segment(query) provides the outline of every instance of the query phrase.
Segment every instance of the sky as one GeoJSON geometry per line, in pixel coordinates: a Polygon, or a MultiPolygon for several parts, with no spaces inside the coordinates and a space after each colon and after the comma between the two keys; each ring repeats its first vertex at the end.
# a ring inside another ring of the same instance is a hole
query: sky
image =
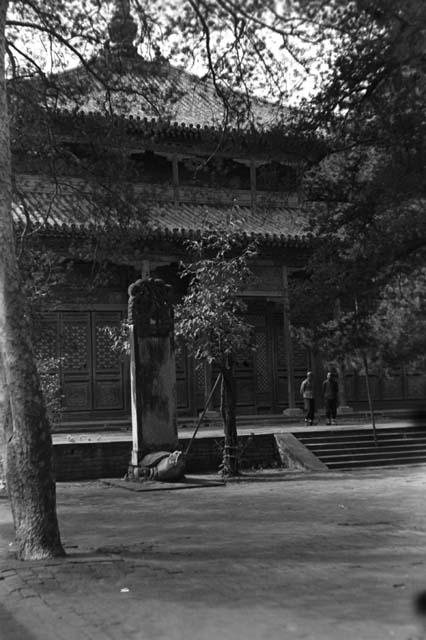
{"type": "MultiPolygon", "coordinates": [[[[264,31],[264,39],[273,65],[280,68],[279,79],[279,86],[266,82],[260,64],[254,69],[251,79],[247,76],[234,83],[233,89],[241,89],[238,83],[245,84],[251,94],[274,102],[281,91],[285,93],[284,100],[290,105],[296,105],[303,98],[309,97],[314,91],[317,84],[321,67],[321,56],[317,49],[290,38],[288,42],[290,46],[302,51],[302,57],[309,59],[309,64],[304,67],[282,45],[282,37],[275,33],[264,31]]],[[[164,17],[166,13],[159,12],[159,19],[154,28],[154,40],[159,44],[162,55],[172,64],[202,77],[208,70],[196,34],[189,44],[191,52],[196,52],[194,56],[182,54],[182,48],[189,43],[184,41],[178,29],[166,37],[167,25],[164,17]]],[[[50,73],[62,67],[74,67],[80,64],[78,58],[62,47],[52,44],[48,38],[22,28],[17,35],[17,44],[26,54],[35,59],[45,73],[50,73]]],[[[231,46],[233,38],[232,25],[224,24],[222,29],[212,32],[212,44],[218,56],[231,46]]],[[[110,18],[112,5],[107,3],[101,3],[96,19],[105,27],[110,18]]],[[[154,54],[149,42],[144,41],[138,48],[139,54],[149,59],[154,54]]],[[[85,57],[90,57],[95,50],[88,42],[83,41],[82,52],[85,57]]],[[[173,6],[177,6],[175,0],[165,0],[161,5],[167,10],[166,3],[174,2],[173,6]]]]}

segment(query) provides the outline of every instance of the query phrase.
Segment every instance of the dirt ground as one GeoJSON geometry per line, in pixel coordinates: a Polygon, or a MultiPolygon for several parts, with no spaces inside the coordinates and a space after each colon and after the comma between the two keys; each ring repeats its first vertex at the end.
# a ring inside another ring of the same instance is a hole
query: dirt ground
{"type": "Polygon", "coordinates": [[[260,473],[254,481],[173,490],[135,491],[98,482],[58,484],[58,508],[62,537],[69,556],[64,561],[20,563],[14,559],[11,516],[7,500],[0,500],[0,639],[5,640],[258,640],[380,640],[390,638],[406,640],[416,637],[417,624],[412,612],[413,595],[426,587],[426,466],[311,475],[260,473]]]}

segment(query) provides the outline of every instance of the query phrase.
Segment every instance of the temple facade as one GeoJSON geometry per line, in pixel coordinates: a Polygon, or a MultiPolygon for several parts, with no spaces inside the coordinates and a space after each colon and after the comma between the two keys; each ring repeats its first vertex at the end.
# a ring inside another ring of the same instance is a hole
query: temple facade
{"type": "MultiPolygon", "coordinates": [[[[129,369],[127,359],[112,348],[109,328],[119,328],[127,313],[127,290],[130,283],[144,275],[159,277],[172,286],[177,301],[185,291],[185,282],[178,276],[179,265],[186,255],[185,241],[199,237],[207,225],[238,218],[242,240],[255,240],[259,250],[252,269],[256,277],[250,290],[244,291],[248,320],[254,328],[256,349],[238,360],[236,371],[239,414],[272,414],[300,406],[299,387],[308,367],[315,371],[320,381],[324,373],[322,362],[291,339],[291,279],[302,275],[312,250],[300,201],[299,184],[309,149],[277,133],[274,125],[280,116],[269,103],[254,100],[245,124],[238,121],[238,93],[225,105],[217,96],[213,86],[161,60],[145,61],[133,48],[134,28],[130,15],[116,14],[111,24],[109,48],[92,64],[94,72],[80,68],[60,76],[47,88],[33,88],[43,96],[43,108],[22,113],[22,106],[15,113],[15,125],[18,130],[23,116],[33,133],[46,125],[42,109],[49,109],[49,137],[54,140],[56,152],[47,158],[36,139],[33,148],[17,134],[14,138],[14,214],[18,238],[25,235],[35,241],[39,251],[59,256],[67,274],[54,288],[54,298],[40,316],[37,343],[38,354],[58,359],[63,421],[76,424],[85,421],[121,422],[130,416],[129,369]]],[[[177,352],[177,400],[179,415],[196,415],[202,408],[215,371],[197,369],[184,352],[177,352]]],[[[426,377],[399,372],[391,378],[374,377],[373,384],[378,407],[409,405],[425,397],[426,377]]],[[[363,378],[347,371],[344,379],[346,402],[356,409],[367,403],[363,378]]]]}

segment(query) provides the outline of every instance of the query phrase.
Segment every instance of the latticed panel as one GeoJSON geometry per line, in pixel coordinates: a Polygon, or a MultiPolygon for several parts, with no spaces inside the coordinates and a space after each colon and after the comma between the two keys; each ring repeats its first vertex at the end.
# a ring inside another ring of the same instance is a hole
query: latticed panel
{"type": "Polygon", "coordinates": [[[293,339],[293,361],[295,369],[305,369],[308,365],[308,361],[307,352],[305,348],[293,339]]]}
{"type": "MultiPolygon", "coordinates": [[[[292,341],[293,355],[293,365],[296,370],[306,369],[308,365],[308,359],[306,349],[295,341],[292,341]]],[[[283,332],[278,332],[276,342],[278,369],[287,369],[287,354],[283,332]]]]}
{"type": "Polygon", "coordinates": [[[181,349],[176,349],[175,354],[176,368],[176,372],[178,376],[185,376],[187,371],[187,356],[186,349],[180,348],[181,349]]]}
{"type": "Polygon", "coordinates": [[[267,341],[265,333],[259,331],[256,335],[256,347],[255,358],[256,390],[258,394],[267,393],[271,391],[269,365],[268,360],[267,341]]]}
{"type": "Polygon", "coordinates": [[[63,324],[62,331],[62,355],[64,359],[64,369],[69,370],[80,371],[88,369],[89,355],[89,346],[88,323],[83,321],[76,321],[68,320],[63,324]]]}
{"type": "Polygon", "coordinates": [[[49,315],[45,315],[41,320],[40,325],[34,345],[36,356],[39,359],[46,359],[58,357],[58,319],[49,315]]]}
{"type": "Polygon", "coordinates": [[[201,409],[204,405],[205,397],[205,378],[204,367],[195,359],[191,358],[189,364],[191,372],[191,379],[193,387],[195,408],[201,409]]]}
{"type": "Polygon", "coordinates": [[[177,403],[178,409],[187,409],[189,404],[188,387],[187,354],[186,349],[178,349],[175,351],[176,373],[176,381],[177,403]]]}
{"type": "Polygon", "coordinates": [[[117,409],[122,407],[122,386],[115,381],[98,381],[95,386],[95,394],[96,408],[103,409],[101,408],[117,409]]]}
{"type": "Polygon", "coordinates": [[[205,375],[203,366],[198,365],[198,362],[196,362],[194,367],[194,371],[195,383],[196,392],[202,395],[204,395],[205,382],[205,375]]]}
{"type": "Polygon", "coordinates": [[[89,384],[82,381],[72,382],[74,381],[63,381],[64,407],[67,410],[76,410],[91,409],[91,398],[89,384]]]}
{"type": "Polygon", "coordinates": [[[118,327],[118,323],[113,325],[111,323],[103,322],[97,322],[95,329],[95,359],[97,371],[115,371],[120,368],[120,357],[118,352],[113,347],[113,340],[111,336],[108,332],[108,327],[118,327]]]}
{"type": "MultiPolygon", "coordinates": [[[[254,363],[255,359],[253,350],[251,346],[247,346],[244,350],[237,354],[235,358],[235,367],[236,373],[253,373],[255,364],[254,363]]],[[[253,327],[254,330],[257,327],[261,327],[265,326],[265,316],[260,314],[254,315],[247,315],[246,319],[247,323],[253,327]]]]}
{"type": "Polygon", "coordinates": [[[235,368],[236,372],[244,372],[253,371],[254,365],[254,355],[252,349],[249,346],[244,352],[240,352],[235,359],[235,368]]]}

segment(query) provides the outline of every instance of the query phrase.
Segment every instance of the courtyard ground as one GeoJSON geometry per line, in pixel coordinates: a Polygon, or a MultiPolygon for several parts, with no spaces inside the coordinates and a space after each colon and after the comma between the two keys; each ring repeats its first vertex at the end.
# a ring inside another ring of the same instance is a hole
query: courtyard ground
{"type": "Polygon", "coordinates": [[[311,475],[260,473],[251,481],[178,490],[134,491],[97,482],[58,484],[58,508],[61,530],[68,557],[60,561],[19,563],[13,557],[13,532],[8,501],[0,500],[0,640],[291,640],[295,639],[342,640],[409,639],[416,635],[411,605],[414,593],[426,587],[426,466],[311,475]]]}

